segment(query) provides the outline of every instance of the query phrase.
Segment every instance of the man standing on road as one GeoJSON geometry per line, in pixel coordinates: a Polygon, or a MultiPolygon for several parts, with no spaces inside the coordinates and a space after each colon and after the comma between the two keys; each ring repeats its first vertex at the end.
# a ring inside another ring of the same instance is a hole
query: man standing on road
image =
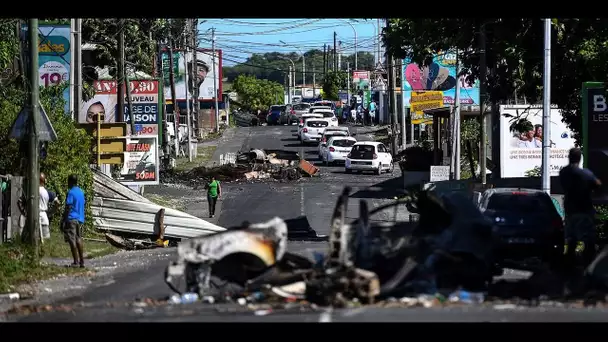
{"type": "Polygon", "coordinates": [[[210,182],[206,185],[207,193],[207,197],[209,209],[209,217],[212,218],[214,217],[217,201],[221,196],[221,186],[219,181],[215,179],[215,176],[211,176],[210,182]]]}
{"type": "Polygon", "coordinates": [[[595,255],[595,246],[596,234],[594,222],[595,211],[592,202],[592,192],[601,186],[601,182],[590,170],[580,167],[581,157],[581,150],[577,148],[572,148],[569,152],[569,165],[563,168],[559,174],[560,181],[565,192],[564,205],[566,221],[565,231],[566,245],[566,258],[569,266],[575,265],[575,254],[578,242],[581,242],[583,250],[583,261],[585,267],[591,263],[595,255]]]}
{"type": "Polygon", "coordinates": [[[62,229],[65,241],[69,244],[73,258],[73,263],[68,267],[79,267],[84,268],[84,256],[82,234],[83,225],[85,220],[85,196],[83,190],[78,186],[77,175],[70,175],[68,178],[68,185],[69,189],[66,197],[64,213],[62,223],[62,229]]]}
{"type": "Polygon", "coordinates": [[[376,118],[376,104],[374,100],[372,100],[369,105],[369,110],[370,122],[371,126],[375,126],[376,118]]]}

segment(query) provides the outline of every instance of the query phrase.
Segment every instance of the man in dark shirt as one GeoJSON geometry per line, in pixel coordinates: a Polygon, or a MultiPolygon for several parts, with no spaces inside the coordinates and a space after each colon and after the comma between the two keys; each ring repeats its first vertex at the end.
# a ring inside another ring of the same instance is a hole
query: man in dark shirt
{"type": "Polygon", "coordinates": [[[572,148],[569,152],[569,165],[563,168],[559,173],[560,181],[565,192],[564,205],[566,220],[565,234],[566,242],[566,257],[571,266],[575,257],[575,250],[578,242],[583,242],[583,257],[585,266],[589,264],[594,259],[596,234],[594,222],[595,211],[592,202],[592,192],[601,186],[601,182],[590,170],[580,167],[581,157],[581,150],[577,148],[572,148]]]}
{"type": "Polygon", "coordinates": [[[78,187],[77,175],[70,175],[68,178],[68,185],[69,189],[67,195],[65,203],[65,208],[62,225],[65,241],[69,244],[73,258],[73,262],[69,267],[79,267],[84,268],[84,256],[82,234],[82,230],[85,219],[85,197],[84,193],[80,187],[78,187]]]}

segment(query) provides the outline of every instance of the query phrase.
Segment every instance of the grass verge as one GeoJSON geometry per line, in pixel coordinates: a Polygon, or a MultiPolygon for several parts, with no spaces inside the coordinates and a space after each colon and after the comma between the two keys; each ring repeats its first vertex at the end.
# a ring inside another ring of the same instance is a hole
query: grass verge
{"type": "Polygon", "coordinates": [[[145,194],[146,198],[162,207],[175,209],[177,210],[184,211],[185,208],[183,204],[180,203],[177,199],[173,199],[165,197],[160,195],[154,194],[145,194]]]}
{"type": "Polygon", "coordinates": [[[18,244],[6,244],[0,246],[0,293],[4,293],[14,291],[17,286],[24,283],[30,283],[36,281],[48,279],[59,276],[83,274],[89,271],[88,269],[70,268],[54,265],[49,265],[38,262],[32,258],[30,253],[25,246],[18,244]]]}
{"type": "Polygon", "coordinates": [[[196,167],[202,166],[211,159],[216,149],[216,146],[206,146],[202,147],[198,147],[197,153],[197,157],[191,162],[186,158],[180,158],[176,160],[175,171],[180,172],[184,172],[196,167]]]}

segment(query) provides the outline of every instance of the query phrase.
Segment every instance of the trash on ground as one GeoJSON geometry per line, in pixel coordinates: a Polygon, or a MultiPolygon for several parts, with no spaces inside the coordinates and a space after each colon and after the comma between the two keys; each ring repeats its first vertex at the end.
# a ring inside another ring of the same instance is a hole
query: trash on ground
{"type": "Polygon", "coordinates": [[[250,151],[244,152],[239,152],[227,161],[224,157],[219,166],[199,166],[183,172],[179,172],[173,169],[169,170],[163,170],[161,173],[161,182],[166,183],[183,183],[196,188],[204,185],[212,176],[222,182],[234,182],[244,180],[252,181],[259,180],[295,181],[301,178],[303,174],[312,176],[318,174],[319,170],[311,164],[301,159],[297,152],[282,150],[271,150],[251,149],[250,151]]]}
{"type": "Polygon", "coordinates": [[[106,232],[105,236],[106,240],[113,246],[117,248],[128,250],[138,250],[147,249],[164,248],[169,246],[169,241],[165,240],[159,239],[155,241],[147,240],[142,240],[125,238],[115,235],[106,232]]]}
{"type": "MultiPolygon", "coordinates": [[[[494,281],[496,260],[495,246],[496,236],[493,222],[486,219],[465,194],[457,192],[438,193],[432,189],[370,210],[366,201],[360,200],[358,218],[347,221],[350,189],[346,187],[338,199],[329,224],[328,251],[326,255],[315,252],[310,259],[286,251],[290,220],[284,220],[277,217],[267,222],[255,224],[245,223],[240,227],[182,242],[178,247],[178,260],[167,267],[166,283],[179,294],[174,282],[179,276],[186,279],[186,292],[192,292],[203,298],[212,297],[216,301],[206,300],[210,303],[226,300],[259,310],[261,304],[280,303],[306,303],[317,306],[350,307],[377,303],[381,305],[430,307],[461,304],[478,305],[497,298],[517,297],[531,302],[576,295],[585,306],[605,299],[608,292],[608,247],[578,276],[566,276],[539,265],[529,278],[517,281],[494,281]],[[386,223],[372,220],[372,216],[379,212],[404,204],[419,217],[416,221],[386,223]],[[213,278],[236,286],[219,285],[209,280],[213,278]]],[[[293,232],[301,225],[303,233],[310,228],[305,217],[290,221],[293,232]]],[[[251,159],[272,158],[275,152],[252,152],[251,159]]],[[[495,306],[497,310],[512,308],[508,305],[495,306]]]]}

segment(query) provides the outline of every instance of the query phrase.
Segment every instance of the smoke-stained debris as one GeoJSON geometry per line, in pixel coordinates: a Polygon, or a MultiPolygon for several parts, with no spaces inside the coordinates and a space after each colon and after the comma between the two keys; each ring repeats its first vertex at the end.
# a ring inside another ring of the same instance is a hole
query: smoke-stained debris
{"type": "Polygon", "coordinates": [[[187,171],[181,172],[174,170],[161,171],[161,182],[166,183],[182,183],[196,188],[204,185],[212,176],[222,182],[250,181],[261,180],[288,181],[296,181],[303,176],[317,176],[320,170],[304,160],[301,160],[297,152],[281,150],[269,150],[251,149],[250,151],[239,153],[236,157],[236,162],[229,164],[209,167],[205,166],[196,167],[187,171]]]}
{"type": "Polygon", "coordinates": [[[321,306],[348,307],[359,305],[400,306],[483,305],[486,301],[517,297],[537,303],[546,302],[546,298],[584,298],[585,303],[604,301],[608,290],[607,247],[583,273],[566,276],[554,273],[548,268],[540,268],[529,278],[515,283],[503,281],[493,282],[495,260],[494,249],[494,226],[465,195],[458,193],[437,193],[432,190],[421,192],[419,196],[369,210],[365,201],[361,201],[358,218],[350,222],[346,220],[350,189],[346,188],[338,199],[330,224],[329,250],[326,256],[316,256],[314,261],[286,252],[287,223],[278,217],[268,222],[252,225],[245,224],[240,228],[183,242],[178,248],[179,260],[167,268],[167,282],[174,291],[181,293],[172,283],[176,278],[185,278],[186,292],[196,293],[199,298],[214,298],[214,302],[235,301],[244,305],[248,303],[308,303],[321,306]],[[370,218],[379,212],[405,203],[410,211],[419,215],[419,220],[414,222],[377,223],[370,218]]]}

